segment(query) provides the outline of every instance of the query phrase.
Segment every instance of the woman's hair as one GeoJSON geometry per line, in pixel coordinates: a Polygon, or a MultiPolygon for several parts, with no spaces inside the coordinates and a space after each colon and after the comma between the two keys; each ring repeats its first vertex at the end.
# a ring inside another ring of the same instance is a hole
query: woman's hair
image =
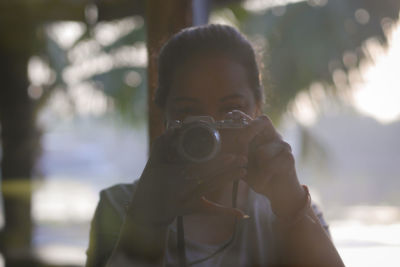
{"type": "Polygon", "coordinates": [[[160,52],[158,64],[158,87],[155,94],[155,102],[159,107],[164,108],[172,84],[175,71],[181,66],[189,60],[193,59],[197,55],[210,54],[215,53],[224,55],[242,65],[246,71],[248,81],[257,103],[263,103],[263,89],[261,85],[259,72],[254,51],[249,41],[237,30],[231,26],[211,24],[197,27],[186,28],[174,35],[170,40],[165,43],[160,52]]]}

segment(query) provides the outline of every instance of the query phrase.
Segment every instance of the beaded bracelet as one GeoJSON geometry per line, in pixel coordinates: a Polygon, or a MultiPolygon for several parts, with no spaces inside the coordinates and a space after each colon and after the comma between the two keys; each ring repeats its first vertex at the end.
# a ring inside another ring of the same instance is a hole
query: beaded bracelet
{"type": "Polygon", "coordinates": [[[308,215],[307,214],[307,213],[311,206],[311,198],[308,187],[306,185],[302,185],[306,193],[306,199],[304,205],[297,211],[295,215],[291,216],[283,217],[276,217],[276,223],[278,223],[280,227],[287,228],[289,228],[295,225],[308,215]]]}

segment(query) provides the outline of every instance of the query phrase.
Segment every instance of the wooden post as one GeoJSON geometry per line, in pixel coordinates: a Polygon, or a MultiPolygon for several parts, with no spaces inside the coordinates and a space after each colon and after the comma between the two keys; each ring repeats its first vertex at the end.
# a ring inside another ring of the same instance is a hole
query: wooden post
{"type": "Polygon", "coordinates": [[[0,239],[0,249],[5,261],[5,266],[34,266],[32,255],[32,236],[33,224],[31,216],[32,172],[40,149],[40,132],[36,124],[36,118],[34,110],[34,102],[28,95],[27,90],[29,83],[26,71],[32,45],[29,35],[24,39],[25,49],[20,49],[21,44],[14,49],[0,50],[0,74],[2,85],[0,92],[0,110],[1,140],[3,153],[0,166],[1,186],[1,193],[3,200],[5,223],[0,239]]]}
{"type": "Polygon", "coordinates": [[[150,147],[156,137],[160,135],[163,131],[163,119],[161,110],[155,105],[153,101],[158,79],[157,66],[157,62],[159,51],[165,41],[178,31],[184,28],[192,25],[192,5],[191,0],[165,0],[161,1],[157,0],[147,0],[146,11],[147,35],[148,59],[148,105],[149,135],[150,147]]]}

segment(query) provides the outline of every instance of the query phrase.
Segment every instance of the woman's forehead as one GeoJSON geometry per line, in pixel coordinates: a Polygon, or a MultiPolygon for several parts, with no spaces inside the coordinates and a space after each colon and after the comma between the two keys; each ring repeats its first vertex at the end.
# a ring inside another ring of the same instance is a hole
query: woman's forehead
{"type": "Polygon", "coordinates": [[[212,56],[196,57],[185,62],[185,64],[178,68],[174,75],[170,95],[193,95],[207,93],[214,95],[247,94],[249,92],[249,85],[245,69],[242,65],[226,56],[220,55],[214,55],[212,56]]]}

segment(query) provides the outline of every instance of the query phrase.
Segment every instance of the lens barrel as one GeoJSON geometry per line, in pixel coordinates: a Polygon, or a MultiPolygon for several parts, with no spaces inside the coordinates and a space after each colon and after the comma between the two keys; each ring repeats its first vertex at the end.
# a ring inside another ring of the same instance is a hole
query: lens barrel
{"type": "Polygon", "coordinates": [[[178,145],[178,152],[181,158],[189,161],[198,163],[207,161],[211,159],[216,156],[220,149],[221,142],[220,137],[218,130],[209,123],[202,121],[196,121],[184,125],[179,136],[178,145]]]}

